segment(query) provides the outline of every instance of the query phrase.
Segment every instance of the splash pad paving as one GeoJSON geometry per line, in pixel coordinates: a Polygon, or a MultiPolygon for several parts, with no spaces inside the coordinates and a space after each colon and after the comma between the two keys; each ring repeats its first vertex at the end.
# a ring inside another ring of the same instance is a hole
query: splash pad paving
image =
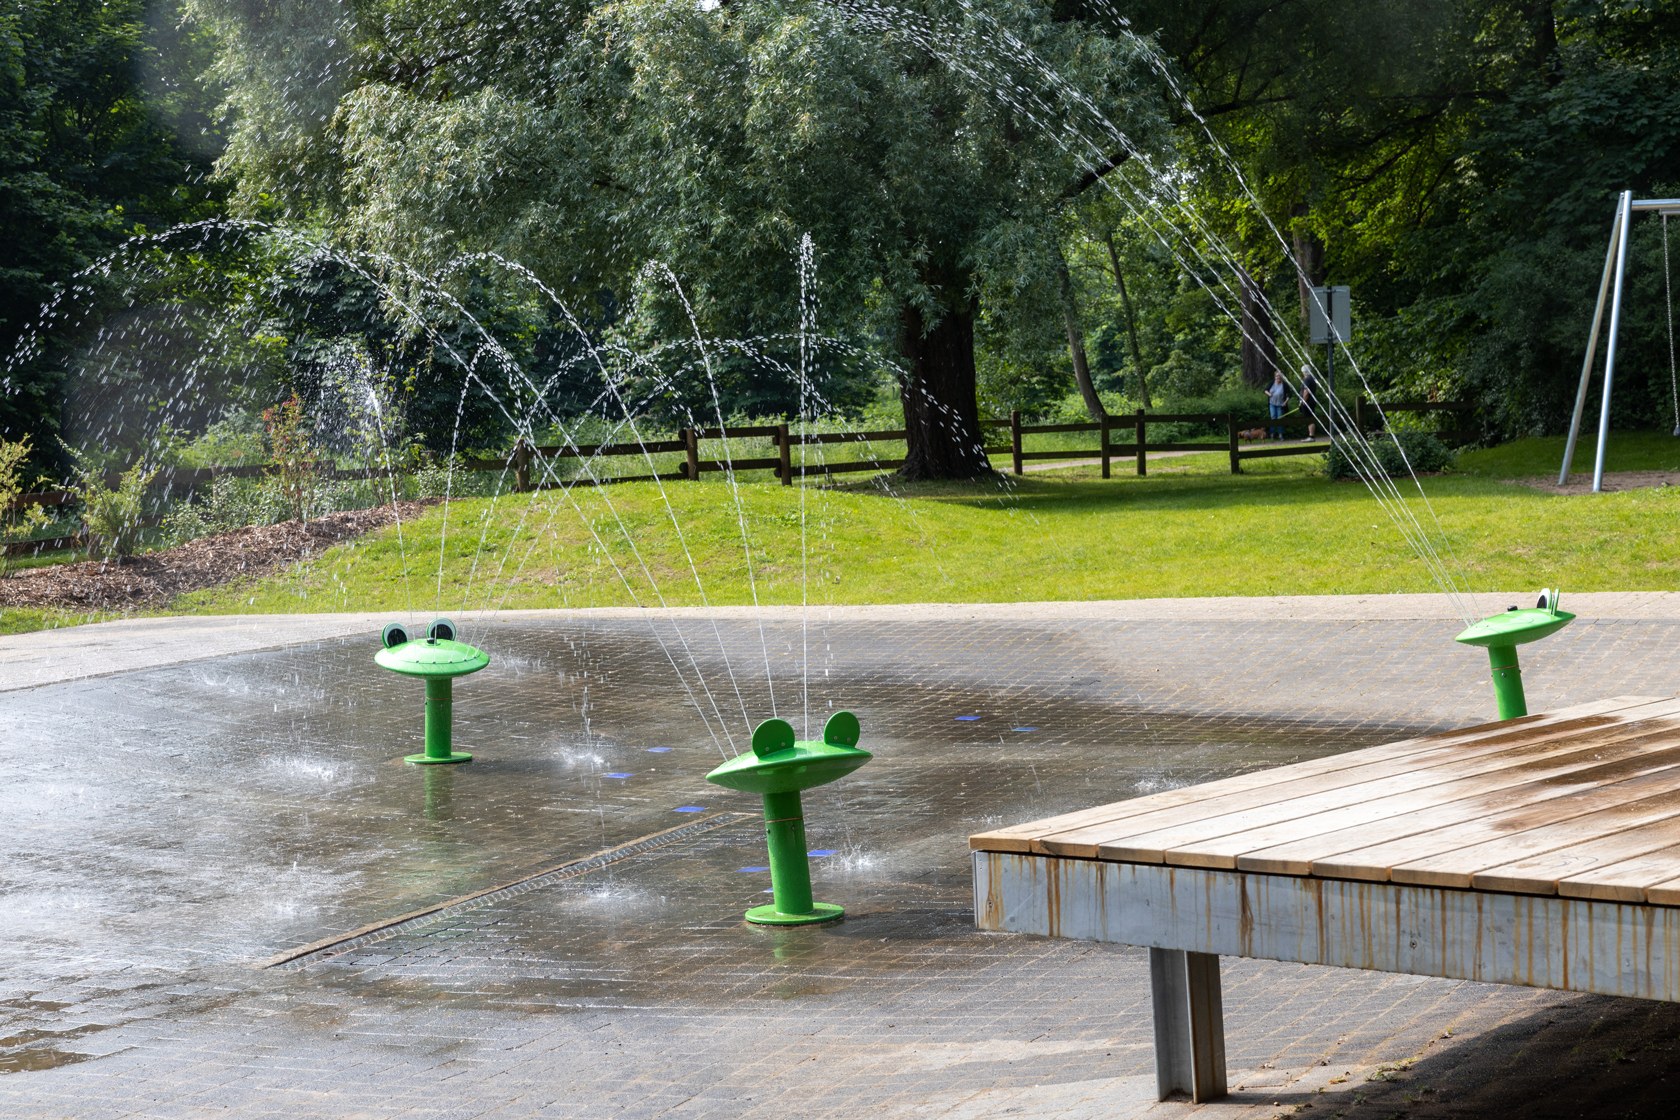
{"type": "MultiPolygon", "coordinates": [[[[740,913],[769,899],[758,799],[705,783],[721,753],[672,679],[645,617],[501,621],[470,633],[494,660],[456,700],[457,733],[477,754],[470,767],[405,767],[416,718],[413,684],[367,666],[378,632],[6,693],[4,898],[10,967],[0,984],[0,1113],[20,1117],[235,1114],[440,1116],[785,1114],[794,1099],[808,1115],[1151,1115],[1153,1089],[1146,966],[1137,952],[976,934],[964,837],[984,828],[1484,718],[1488,702],[1475,651],[1456,651],[1441,620],[1310,619],[1295,611],[1126,620],[1068,611],[965,609],[892,622],[887,611],[815,625],[810,720],[801,711],[797,620],[766,625],[778,710],[803,735],[819,734],[830,697],[861,714],[875,761],[843,781],[806,793],[812,879],[821,895],[846,906],[845,921],[815,928],[752,928],[740,913]]],[[[1238,1102],[1266,1116],[1349,1070],[1413,1057],[1448,1027],[1510,1033],[1510,1051],[1578,1048],[1583,1016],[1633,1050],[1674,1034],[1671,1010],[1516,991],[1243,962],[1227,974],[1238,1102]]],[[[1525,666],[1535,706],[1672,686],[1676,622],[1603,621],[1578,600],[1582,618],[1525,666]]],[[[710,626],[681,623],[709,683],[727,679],[710,626]]],[[[1464,1059],[1463,1077],[1480,1081],[1506,1068],[1485,1031],[1464,1059]]],[[[757,621],[724,615],[717,624],[731,650],[759,650],[757,621]]],[[[764,672],[742,694],[751,718],[770,713],[764,672]]],[[[745,751],[741,701],[717,691],[745,751]]]]}

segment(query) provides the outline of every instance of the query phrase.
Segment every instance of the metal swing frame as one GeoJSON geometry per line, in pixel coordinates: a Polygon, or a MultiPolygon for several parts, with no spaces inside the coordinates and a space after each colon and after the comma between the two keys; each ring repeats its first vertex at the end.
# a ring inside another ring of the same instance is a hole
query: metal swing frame
{"type": "Polygon", "coordinates": [[[1654,212],[1680,216],[1680,199],[1634,199],[1631,190],[1620,194],[1611,230],[1608,249],[1558,482],[1560,487],[1567,483],[1580,426],[1607,302],[1610,309],[1601,409],[1593,475],[1592,492],[1601,492],[1608,435],[1610,408],[1628,248],[1628,233],[1633,213],[1654,212]]]}

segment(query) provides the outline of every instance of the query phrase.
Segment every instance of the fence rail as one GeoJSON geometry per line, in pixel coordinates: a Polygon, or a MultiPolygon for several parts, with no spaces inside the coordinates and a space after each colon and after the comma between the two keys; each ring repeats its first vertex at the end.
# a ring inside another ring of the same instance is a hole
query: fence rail
{"type": "MultiPolygon", "coordinates": [[[[794,464],[792,449],[863,443],[904,442],[906,429],[811,433],[793,432],[788,424],[681,429],[673,439],[621,444],[537,445],[521,440],[506,457],[461,459],[459,470],[512,473],[516,491],[527,492],[570,486],[653,481],[696,481],[706,474],[754,470],[769,470],[787,487],[800,477],[895,470],[904,465],[904,457],[794,464]],[[643,474],[546,478],[532,472],[543,460],[594,460],[641,456],[652,469],[643,474]],[[725,445],[722,458],[701,458],[702,442],[767,437],[777,452],[772,456],[733,457],[725,445]],[[681,468],[661,471],[651,463],[652,455],[682,453],[681,468]]],[[[989,458],[1008,457],[1014,474],[1023,474],[1026,462],[1099,461],[1103,479],[1110,478],[1114,459],[1132,459],[1138,476],[1146,476],[1150,454],[1224,451],[1229,457],[1230,473],[1238,474],[1244,460],[1324,453],[1324,443],[1304,443],[1279,446],[1245,446],[1244,436],[1263,429],[1302,430],[1307,422],[1298,416],[1281,422],[1231,413],[1148,413],[1141,410],[1134,414],[1115,414],[1102,421],[1032,425],[1023,423],[1018,410],[1006,420],[981,420],[983,431],[1008,431],[1008,445],[982,447],[989,458]],[[1201,424],[1223,429],[1224,439],[1149,441],[1150,425],[1201,424]],[[1027,449],[1023,442],[1032,435],[1097,434],[1096,447],[1077,449],[1027,449]]],[[[1437,433],[1450,438],[1464,437],[1474,408],[1466,402],[1386,402],[1379,405],[1361,399],[1354,404],[1355,425],[1363,432],[1386,413],[1452,413],[1456,427],[1437,433]]],[[[156,482],[168,493],[190,493],[219,478],[250,478],[273,474],[273,466],[240,465],[223,467],[165,468],[156,482]]],[[[6,556],[85,547],[85,535],[74,535],[14,542],[0,546],[6,556]]],[[[322,481],[361,481],[389,477],[386,468],[341,468],[324,462],[314,472],[322,481]]],[[[10,508],[59,507],[75,503],[72,491],[56,489],[18,495],[10,508]]],[[[115,487],[119,476],[108,472],[105,484],[115,487]]],[[[155,516],[142,524],[157,525],[155,516]]]]}

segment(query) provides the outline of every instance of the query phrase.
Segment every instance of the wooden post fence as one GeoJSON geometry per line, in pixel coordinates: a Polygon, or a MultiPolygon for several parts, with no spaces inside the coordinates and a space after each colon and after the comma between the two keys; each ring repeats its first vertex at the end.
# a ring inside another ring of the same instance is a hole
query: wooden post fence
{"type": "Polygon", "coordinates": [[[1144,409],[1139,408],[1136,413],[1135,442],[1136,466],[1136,472],[1139,477],[1147,476],[1147,415],[1144,409]]]}
{"type": "Polygon", "coordinates": [[[1023,441],[1021,421],[1021,415],[1019,410],[1011,410],[1010,418],[1013,474],[1020,476],[1023,472],[1023,441]]]}
{"type": "Polygon", "coordinates": [[[516,443],[512,458],[515,475],[516,491],[527,492],[531,490],[531,473],[532,451],[529,443],[522,436],[516,443]]]}
{"type": "Polygon", "coordinates": [[[694,428],[683,428],[681,434],[681,438],[685,448],[686,457],[685,470],[687,479],[691,481],[699,481],[700,473],[698,450],[698,434],[694,428]]]}
{"type": "Polygon", "coordinates": [[[789,425],[781,422],[778,426],[775,439],[779,449],[779,460],[778,473],[783,486],[791,486],[793,482],[791,462],[791,447],[789,425]]]}
{"type": "Polygon", "coordinates": [[[1110,418],[1105,412],[1099,423],[1101,460],[1101,476],[1104,480],[1111,478],[1111,459],[1110,418]]]}

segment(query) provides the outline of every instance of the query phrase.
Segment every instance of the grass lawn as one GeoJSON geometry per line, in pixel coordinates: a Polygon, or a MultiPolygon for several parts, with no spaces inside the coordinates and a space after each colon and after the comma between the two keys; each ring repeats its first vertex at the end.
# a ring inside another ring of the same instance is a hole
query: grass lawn
{"type": "MultiPolygon", "coordinates": [[[[461,501],[424,519],[336,549],[280,578],[188,596],[178,607],[189,612],[419,611],[525,607],[734,604],[823,604],[1432,591],[1438,587],[1388,515],[1361,485],[1329,482],[1317,473],[1318,457],[1256,461],[1231,477],[1220,454],[1153,462],[1146,480],[1121,471],[1105,483],[1092,467],[1032,475],[997,486],[926,485],[886,492],[867,488],[787,488],[764,482],[741,483],[739,506],[725,482],[644,484],[461,501]]],[[[1408,503],[1463,584],[1474,590],[1561,586],[1567,591],[1680,589],[1680,554],[1675,547],[1680,488],[1564,498],[1501,482],[1481,468],[1424,480],[1439,528],[1407,481],[1408,503]]]]}
{"type": "MultiPolygon", "coordinates": [[[[1458,472],[1503,479],[1530,477],[1546,477],[1555,482],[1562,463],[1566,440],[1564,436],[1523,439],[1491,448],[1467,452],[1458,457],[1458,472]]],[[[1606,471],[1680,471],[1680,441],[1668,432],[1612,432],[1607,446],[1606,471]]],[[[1584,430],[1578,439],[1571,467],[1572,476],[1591,477],[1597,440],[1595,430],[1584,430]]]]}
{"type": "MultiPolygon", "coordinates": [[[[1362,485],[1325,480],[1318,456],[1253,461],[1233,478],[1222,454],[1156,459],[1142,480],[1121,460],[1109,482],[1090,467],[1033,474],[998,485],[924,485],[883,491],[857,480],[833,489],[741,481],[737,494],[725,481],[646,483],[459,500],[420,519],[338,547],[280,577],[188,595],[175,605],[179,613],[287,613],[352,610],[430,613],[492,608],[751,604],[826,604],[1435,591],[1440,589],[1388,514],[1362,485]]],[[[1555,472],[1557,458],[1547,440],[1465,455],[1459,472],[1423,480],[1438,527],[1409,480],[1399,486],[1462,586],[1474,591],[1561,586],[1566,592],[1680,589],[1680,487],[1561,497],[1500,480],[1515,475],[1555,472]]],[[[1611,469],[1676,462],[1680,440],[1617,436],[1611,469]]],[[[0,613],[0,633],[83,619],[39,610],[0,613]]]]}

